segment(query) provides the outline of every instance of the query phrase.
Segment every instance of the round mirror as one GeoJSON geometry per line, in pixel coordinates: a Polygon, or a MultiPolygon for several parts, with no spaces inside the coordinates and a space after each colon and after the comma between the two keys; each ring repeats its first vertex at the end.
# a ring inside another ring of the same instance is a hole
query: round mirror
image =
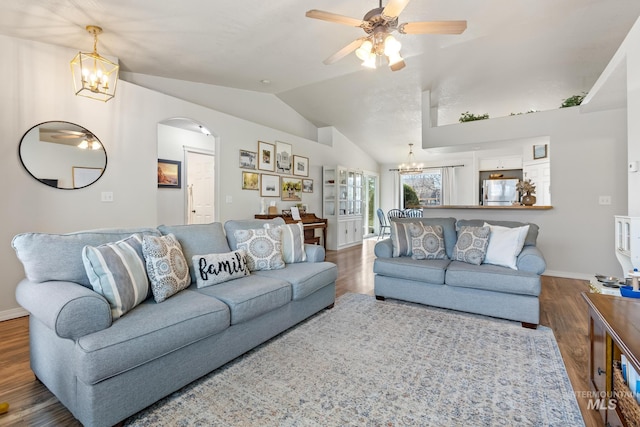
{"type": "Polygon", "coordinates": [[[22,137],[19,148],[19,153],[21,161],[26,170],[37,180],[51,187],[63,189],[76,189],[86,187],[97,181],[105,171],[107,162],[106,152],[102,144],[96,136],[84,127],[69,122],[55,121],[48,121],[35,126],[28,130],[22,137]]]}

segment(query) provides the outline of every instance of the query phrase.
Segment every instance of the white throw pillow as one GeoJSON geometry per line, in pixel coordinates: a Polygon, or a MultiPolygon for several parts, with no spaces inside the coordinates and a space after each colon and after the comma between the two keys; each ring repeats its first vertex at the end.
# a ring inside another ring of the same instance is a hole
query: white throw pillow
{"type": "Polygon", "coordinates": [[[521,252],[529,229],[529,225],[514,228],[492,225],[485,223],[484,225],[490,227],[491,231],[488,248],[484,261],[484,263],[508,267],[517,271],[517,257],[521,252]]]}
{"type": "Polygon", "coordinates": [[[250,275],[246,253],[243,249],[227,253],[200,255],[193,255],[192,260],[193,266],[196,273],[197,287],[201,288],[217,284],[249,275],[250,275]]]}

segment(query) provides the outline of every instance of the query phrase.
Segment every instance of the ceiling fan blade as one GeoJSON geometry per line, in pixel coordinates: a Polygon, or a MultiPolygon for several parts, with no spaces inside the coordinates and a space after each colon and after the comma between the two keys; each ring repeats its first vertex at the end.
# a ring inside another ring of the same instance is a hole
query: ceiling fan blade
{"type": "Polygon", "coordinates": [[[386,6],[382,12],[383,16],[390,18],[394,18],[398,17],[405,8],[409,2],[409,0],[389,0],[386,6]]]}
{"type": "Polygon", "coordinates": [[[403,34],[460,34],[466,30],[467,26],[467,21],[433,21],[429,22],[422,22],[404,23],[399,26],[398,31],[403,34]]]}
{"type": "Polygon", "coordinates": [[[323,61],[324,65],[329,65],[334,63],[338,61],[346,56],[355,50],[361,45],[363,41],[367,39],[365,36],[360,38],[353,41],[349,44],[323,61]]]}
{"type": "Polygon", "coordinates": [[[306,17],[323,20],[336,23],[357,27],[359,27],[363,24],[362,20],[328,12],[313,9],[306,12],[306,17]]]}

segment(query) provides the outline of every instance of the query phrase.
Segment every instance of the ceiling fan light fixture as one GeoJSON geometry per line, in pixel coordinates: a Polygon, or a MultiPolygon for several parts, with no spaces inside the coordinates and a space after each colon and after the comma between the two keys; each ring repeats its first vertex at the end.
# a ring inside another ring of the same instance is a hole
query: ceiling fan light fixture
{"type": "Polygon", "coordinates": [[[389,34],[384,40],[384,54],[389,57],[396,55],[398,55],[401,49],[401,44],[396,38],[389,34]]]}
{"type": "Polygon", "coordinates": [[[367,39],[360,46],[356,51],[356,55],[360,60],[365,61],[368,59],[372,51],[373,45],[371,41],[367,39]]]}
{"type": "Polygon", "coordinates": [[[406,65],[405,61],[403,59],[399,54],[396,58],[389,58],[389,66],[392,71],[397,71],[403,69],[406,65]]]}
{"type": "Polygon", "coordinates": [[[102,33],[102,28],[94,25],[88,25],[86,29],[94,38],[94,43],[93,52],[89,53],[79,52],[70,62],[74,86],[75,94],[106,102],[114,97],[118,79],[119,65],[99,55],[97,49],[98,35],[102,33]]]}
{"type": "Polygon", "coordinates": [[[79,143],[77,147],[81,149],[87,149],[89,148],[89,144],[87,140],[85,139],[79,143]]]}
{"type": "Polygon", "coordinates": [[[363,60],[362,65],[363,66],[367,68],[374,69],[376,69],[376,62],[377,56],[375,53],[371,52],[367,58],[363,60]]]}

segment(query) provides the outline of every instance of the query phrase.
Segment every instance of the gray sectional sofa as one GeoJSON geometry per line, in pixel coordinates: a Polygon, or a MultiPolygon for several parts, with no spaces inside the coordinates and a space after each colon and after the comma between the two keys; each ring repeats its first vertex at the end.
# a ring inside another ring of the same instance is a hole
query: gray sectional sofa
{"type": "MultiPolygon", "coordinates": [[[[526,327],[536,327],[539,323],[539,313],[540,275],[544,272],[546,265],[543,255],[536,245],[539,228],[536,224],[530,224],[521,252],[517,256],[517,269],[484,263],[476,265],[454,259],[454,250],[458,237],[459,230],[463,227],[479,227],[484,225],[485,220],[457,220],[453,218],[398,218],[392,220],[406,223],[418,221],[425,225],[439,226],[443,228],[446,259],[432,259],[418,260],[408,256],[393,257],[393,243],[391,238],[379,241],[375,247],[374,274],[375,294],[378,299],[391,298],[440,307],[518,321],[526,327]]],[[[504,221],[485,221],[492,225],[514,228],[527,225],[523,223],[504,221]]]]}
{"type": "Polygon", "coordinates": [[[219,223],[151,228],[98,230],[60,235],[27,233],[16,236],[12,244],[25,269],[26,277],[16,287],[17,300],[30,314],[30,337],[31,367],[37,378],[86,426],[112,426],[325,308],[332,308],[335,298],[336,265],[324,261],[324,250],[321,246],[304,245],[307,261],[288,264],[283,269],[252,272],[247,276],[212,286],[197,288],[194,269],[190,265],[191,285],[160,303],[150,297],[116,320],[112,319],[110,306],[103,296],[93,290],[84,267],[81,255],[84,245],[99,245],[120,240],[137,233],[158,236],[173,234],[179,241],[187,261],[194,255],[227,253],[236,249],[235,230],[262,228],[266,222],[274,226],[284,224],[281,218],[267,221],[257,220],[229,221],[223,225],[219,223]]]}

